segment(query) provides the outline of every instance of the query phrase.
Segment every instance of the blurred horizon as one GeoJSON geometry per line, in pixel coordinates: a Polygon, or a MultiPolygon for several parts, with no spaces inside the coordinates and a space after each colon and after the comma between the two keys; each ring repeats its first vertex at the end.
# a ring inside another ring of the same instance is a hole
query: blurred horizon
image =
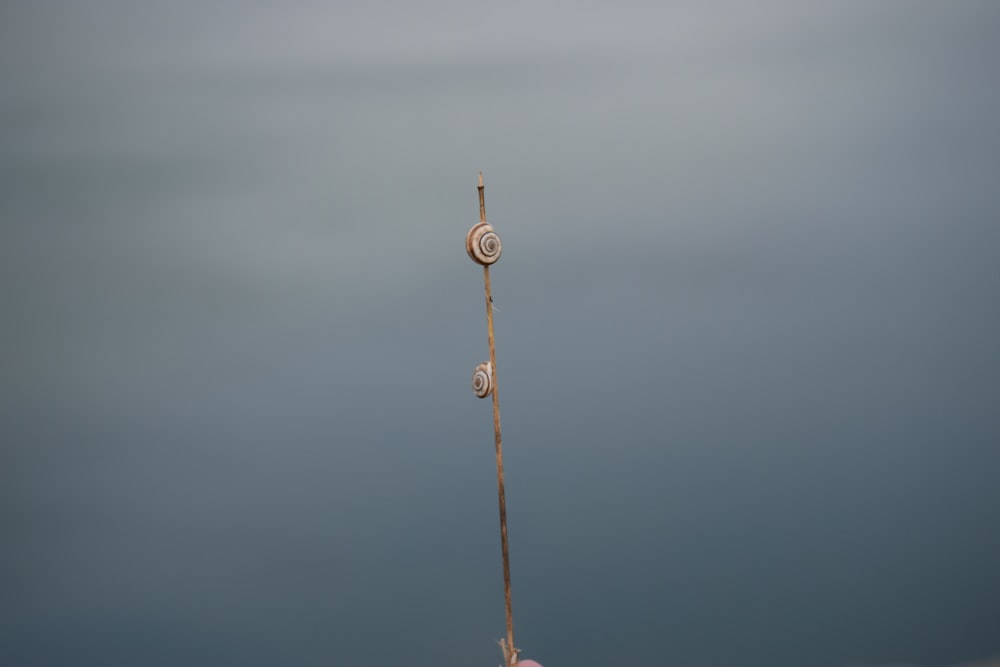
{"type": "Polygon", "coordinates": [[[480,270],[462,248],[467,229],[478,220],[477,175],[483,171],[488,219],[503,239],[503,256],[491,271],[506,474],[515,631],[521,654],[546,666],[993,667],[1000,664],[999,354],[1000,230],[1000,7],[989,3],[625,3],[270,2],[9,2],[0,11],[0,663],[15,665],[320,665],[450,667],[499,664],[504,618],[490,406],[470,393],[471,370],[488,356],[480,270]]]}

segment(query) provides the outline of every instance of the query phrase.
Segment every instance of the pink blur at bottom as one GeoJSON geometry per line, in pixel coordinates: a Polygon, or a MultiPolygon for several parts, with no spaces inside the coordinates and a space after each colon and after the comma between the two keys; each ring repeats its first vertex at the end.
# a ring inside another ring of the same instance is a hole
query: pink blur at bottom
{"type": "Polygon", "coordinates": [[[517,664],[520,667],[543,667],[539,663],[533,660],[519,660],[517,664]]]}

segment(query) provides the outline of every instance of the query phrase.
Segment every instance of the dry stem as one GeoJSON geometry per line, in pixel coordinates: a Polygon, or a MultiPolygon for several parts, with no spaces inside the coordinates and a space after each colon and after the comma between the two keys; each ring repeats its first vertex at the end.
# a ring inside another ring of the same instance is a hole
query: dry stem
{"type": "MultiPolygon", "coordinates": [[[[493,311],[489,265],[484,265],[484,282],[488,332],[489,354],[493,372],[493,385],[492,396],[499,506],[506,618],[506,642],[501,642],[507,667],[517,663],[517,653],[514,642],[510,575],[505,496],[502,445],[497,384],[497,368],[494,338],[493,311]]],[[[478,189],[480,205],[480,214],[481,222],[486,222],[483,179],[480,171],[478,189]]]]}

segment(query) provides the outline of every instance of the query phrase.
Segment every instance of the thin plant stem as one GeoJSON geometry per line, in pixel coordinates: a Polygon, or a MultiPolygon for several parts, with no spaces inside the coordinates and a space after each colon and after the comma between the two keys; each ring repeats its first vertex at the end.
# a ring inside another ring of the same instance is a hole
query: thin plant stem
{"type": "MultiPolygon", "coordinates": [[[[515,665],[517,661],[513,630],[512,603],[504,478],[502,443],[497,385],[497,368],[494,336],[493,309],[489,265],[483,266],[490,363],[492,367],[493,377],[492,397],[499,507],[506,618],[506,643],[503,648],[506,665],[515,665]]],[[[480,171],[478,189],[480,205],[480,221],[486,222],[483,179],[480,171]]]]}

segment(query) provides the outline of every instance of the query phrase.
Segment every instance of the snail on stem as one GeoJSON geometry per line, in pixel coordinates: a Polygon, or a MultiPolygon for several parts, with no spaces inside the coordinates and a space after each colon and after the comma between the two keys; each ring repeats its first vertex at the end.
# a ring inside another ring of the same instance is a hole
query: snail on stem
{"type": "Polygon", "coordinates": [[[492,397],[501,538],[506,618],[506,638],[501,643],[507,667],[515,667],[518,662],[518,651],[514,643],[509,558],[504,481],[502,444],[496,374],[496,357],[494,340],[493,311],[490,277],[490,266],[499,259],[502,249],[500,238],[486,219],[483,179],[480,171],[478,189],[480,208],[480,221],[469,230],[466,239],[466,251],[472,260],[483,267],[489,350],[489,361],[477,366],[473,378],[473,389],[477,396],[484,398],[488,395],[492,397]]]}

